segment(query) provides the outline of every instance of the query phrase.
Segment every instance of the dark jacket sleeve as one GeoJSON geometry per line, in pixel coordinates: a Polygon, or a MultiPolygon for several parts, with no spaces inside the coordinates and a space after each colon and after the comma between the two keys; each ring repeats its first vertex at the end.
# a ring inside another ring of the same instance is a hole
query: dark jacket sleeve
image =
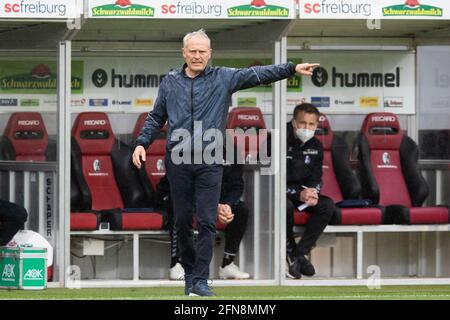
{"type": "Polygon", "coordinates": [[[305,183],[303,184],[307,187],[311,188],[315,188],[320,191],[322,182],[322,176],[323,154],[323,148],[320,142],[317,146],[318,150],[318,160],[315,164],[312,169],[312,173],[305,183]]]}
{"type": "Polygon", "coordinates": [[[163,127],[166,122],[168,117],[167,113],[166,104],[166,83],[165,78],[162,81],[159,89],[158,96],[155,102],[154,109],[150,112],[149,112],[139,135],[135,143],[135,147],[141,145],[146,149],[150,146],[151,143],[155,140],[159,133],[161,128],[163,127]]]}
{"type": "Polygon", "coordinates": [[[222,193],[220,203],[225,204],[232,206],[239,202],[242,195],[244,191],[243,170],[243,165],[237,164],[233,164],[230,169],[223,173],[228,175],[226,183],[222,185],[222,193]]]}
{"type": "Polygon", "coordinates": [[[289,62],[285,64],[261,66],[255,66],[248,68],[235,69],[231,68],[226,68],[231,75],[230,80],[230,92],[233,93],[239,90],[254,87],[263,84],[269,84],[273,82],[291,77],[295,74],[295,70],[296,64],[289,62]]]}

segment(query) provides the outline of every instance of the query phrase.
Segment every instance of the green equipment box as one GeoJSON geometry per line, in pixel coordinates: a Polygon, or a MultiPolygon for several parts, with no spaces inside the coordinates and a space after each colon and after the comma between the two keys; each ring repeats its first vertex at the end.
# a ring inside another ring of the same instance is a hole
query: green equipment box
{"type": "Polygon", "coordinates": [[[47,282],[47,269],[46,265],[47,255],[47,248],[27,247],[0,247],[0,270],[1,274],[0,283],[0,288],[13,289],[38,290],[46,288],[47,282]]]}

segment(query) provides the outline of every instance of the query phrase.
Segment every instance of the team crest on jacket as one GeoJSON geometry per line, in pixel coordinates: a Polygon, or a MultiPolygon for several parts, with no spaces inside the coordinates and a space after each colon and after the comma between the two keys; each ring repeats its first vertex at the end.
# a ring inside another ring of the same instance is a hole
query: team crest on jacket
{"type": "Polygon", "coordinates": [[[311,160],[310,156],[308,155],[306,155],[305,159],[304,163],[305,161],[305,164],[310,164],[311,160]]]}

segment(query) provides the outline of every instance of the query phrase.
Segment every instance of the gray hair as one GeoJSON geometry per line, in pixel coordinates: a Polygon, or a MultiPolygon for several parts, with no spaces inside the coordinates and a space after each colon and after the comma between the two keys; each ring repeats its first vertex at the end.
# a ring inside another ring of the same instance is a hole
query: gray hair
{"type": "Polygon", "coordinates": [[[185,48],[188,40],[194,37],[202,37],[208,40],[208,46],[211,47],[211,43],[210,39],[206,33],[204,29],[199,29],[199,30],[192,32],[186,34],[183,39],[183,48],[185,48]]]}

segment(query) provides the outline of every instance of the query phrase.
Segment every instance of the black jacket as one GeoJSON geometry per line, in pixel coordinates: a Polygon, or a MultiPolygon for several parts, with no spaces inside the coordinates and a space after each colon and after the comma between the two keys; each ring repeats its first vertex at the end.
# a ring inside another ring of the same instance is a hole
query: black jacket
{"type": "Polygon", "coordinates": [[[299,200],[299,195],[302,190],[302,185],[311,188],[315,188],[320,191],[322,175],[323,149],[321,142],[314,137],[304,143],[294,135],[293,127],[291,121],[287,125],[287,179],[287,194],[299,200]]]}
{"type": "Polygon", "coordinates": [[[220,203],[225,204],[232,206],[236,205],[239,201],[244,191],[243,168],[243,164],[227,164],[225,163],[223,167],[223,172],[221,192],[220,203]]]}

